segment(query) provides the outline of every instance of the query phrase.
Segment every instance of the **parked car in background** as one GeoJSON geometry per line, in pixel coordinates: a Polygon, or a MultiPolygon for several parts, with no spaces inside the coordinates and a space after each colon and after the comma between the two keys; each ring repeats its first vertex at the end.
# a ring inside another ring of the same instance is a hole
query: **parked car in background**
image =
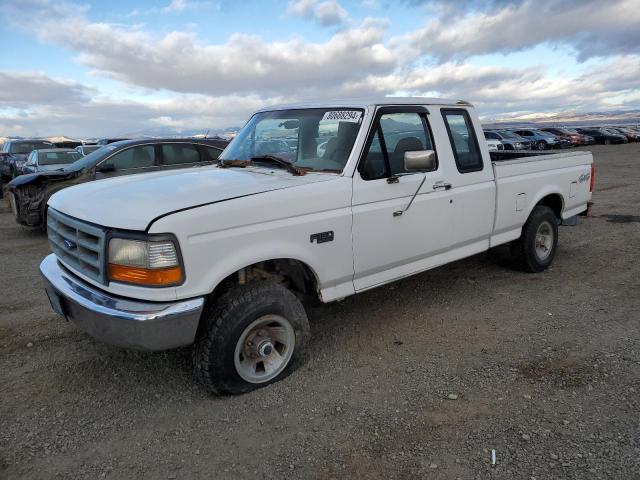
{"type": "Polygon", "coordinates": [[[577,146],[585,144],[585,140],[582,135],[577,132],[572,132],[566,129],[558,127],[546,127],[539,130],[551,134],[563,140],[569,141],[572,146],[577,146]]]}
{"type": "Polygon", "coordinates": [[[562,148],[570,146],[569,142],[564,142],[559,138],[553,134],[536,129],[514,129],[513,131],[517,134],[531,141],[532,148],[539,150],[544,150],[552,148],[562,148]]]}
{"type": "Polygon", "coordinates": [[[155,172],[161,170],[182,168],[210,164],[216,161],[219,155],[229,142],[221,139],[147,139],[121,141],[106,145],[83,157],[61,170],[40,172],[15,178],[8,185],[9,198],[12,210],[17,222],[25,226],[46,228],[46,202],[52,194],[69,186],[117,176],[155,172]]]}
{"type": "Polygon", "coordinates": [[[500,140],[492,139],[486,139],[487,146],[489,151],[495,151],[504,150],[504,146],[500,140]]]}
{"type": "Polygon", "coordinates": [[[579,135],[581,139],[581,145],[591,145],[596,143],[594,137],[578,132],[575,128],[571,128],[565,127],[561,130],[565,131],[571,135],[579,135]]]}
{"type": "Polygon", "coordinates": [[[22,174],[26,174],[40,172],[58,170],[68,166],[83,156],[74,149],[62,148],[55,148],[53,149],[43,149],[33,150],[29,155],[26,162],[22,168],[22,174]]]}
{"type": "Polygon", "coordinates": [[[98,140],[96,143],[101,146],[125,140],[129,140],[129,138],[105,138],[98,140]]]}
{"type": "Polygon", "coordinates": [[[14,178],[21,174],[23,166],[32,150],[47,148],[55,148],[55,145],[47,141],[37,140],[9,140],[3,144],[0,153],[0,176],[7,178],[14,178]]]}
{"type": "Polygon", "coordinates": [[[635,142],[640,141],[640,132],[632,130],[632,129],[624,127],[609,127],[607,130],[626,136],[627,140],[630,142],[635,142]]]}
{"type": "Polygon", "coordinates": [[[90,144],[92,145],[81,145],[76,147],[75,150],[81,154],[83,156],[85,156],[89,154],[102,147],[102,145],[90,144]]]}
{"type": "Polygon", "coordinates": [[[52,142],[55,146],[57,148],[76,149],[75,148],[83,144],[79,141],[67,140],[63,140],[61,141],[54,141],[52,142]]]}
{"type": "Polygon", "coordinates": [[[485,130],[484,132],[486,140],[497,140],[501,142],[505,150],[527,150],[531,148],[531,142],[524,138],[508,130],[485,130]]]}
{"type": "Polygon", "coordinates": [[[596,143],[601,144],[610,144],[629,143],[626,137],[620,134],[614,132],[610,132],[602,128],[590,127],[584,128],[577,128],[576,130],[580,133],[588,135],[594,138],[596,143]]]}

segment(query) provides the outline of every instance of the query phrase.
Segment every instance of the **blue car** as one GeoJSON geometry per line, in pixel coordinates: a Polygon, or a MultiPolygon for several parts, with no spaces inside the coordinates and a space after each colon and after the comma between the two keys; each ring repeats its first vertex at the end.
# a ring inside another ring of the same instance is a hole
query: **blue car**
{"type": "Polygon", "coordinates": [[[570,146],[570,142],[562,142],[562,140],[553,134],[536,129],[514,129],[514,133],[523,137],[530,141],[533,149],[544,150],[554,148],[562,148],[570,146]]]}

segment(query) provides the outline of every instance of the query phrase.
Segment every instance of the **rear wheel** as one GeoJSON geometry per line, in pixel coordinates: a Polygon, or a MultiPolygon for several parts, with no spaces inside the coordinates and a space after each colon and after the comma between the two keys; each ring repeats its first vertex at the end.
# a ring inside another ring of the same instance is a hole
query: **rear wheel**
{"type": "Polygon", "coordinates": [[[543,271],[551,265],[554,259],[557,247],[558,235],[558,222],[555,214],[551,208],[541,205],[537,205],[533,210],[529,218],[523,228],[521,238],[511,243],[511,251],[516,267],[525,271],[535,273],[543,271]]]}
{"type": "Polygon", "coordinates": [[[280,284],[266,281],[261,281],[232,288],[205,310],[199,334],[193,349],[194,368],[197,379],[214,394],[236,394],[248,392],[283,379],[291,373],[303,360],[304,349],[310,335],[307,317],[302,304],[293,293],[280,284]]]}

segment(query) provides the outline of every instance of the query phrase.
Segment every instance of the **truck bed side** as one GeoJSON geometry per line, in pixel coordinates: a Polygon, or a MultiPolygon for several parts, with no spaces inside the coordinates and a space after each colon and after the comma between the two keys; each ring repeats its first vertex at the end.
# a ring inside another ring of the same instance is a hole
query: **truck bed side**
{"type": "Polygon", "coordinates": [[[496,210],[493,234],[490,242],[492,247],[518,238],[522,228],[534,207],[542,200],[550,196],[559,207],[559,215],[563,220],[576,215],[587,209],[587,202],[591,199],[590,187],[592,156],[591,152],[577,151],[541,156],[532,156],[510,160],[492,162],[496,184],[496,210]]]}

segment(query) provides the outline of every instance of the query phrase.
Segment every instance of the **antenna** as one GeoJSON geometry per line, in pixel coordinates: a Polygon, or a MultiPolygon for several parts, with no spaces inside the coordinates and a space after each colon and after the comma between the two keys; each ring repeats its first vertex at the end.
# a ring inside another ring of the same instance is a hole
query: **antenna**
{"type": "Polygon", "coordinates": [[[204,137],[205,139],[208,138],[208,137],[210,130],[209,128],[206,132],[204,137]]]}

